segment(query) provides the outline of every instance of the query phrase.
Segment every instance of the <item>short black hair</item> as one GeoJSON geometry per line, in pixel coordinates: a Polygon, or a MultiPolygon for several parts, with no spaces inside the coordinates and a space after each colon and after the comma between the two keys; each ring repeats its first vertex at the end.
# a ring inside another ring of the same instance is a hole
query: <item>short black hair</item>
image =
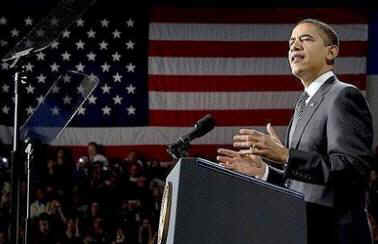
{"type": "Polygon", "coordinates": [[[335,46],[339,47],[339,38],[337,32],[329,25],[322,21],[310,18],[306,18],[308,19],[304,19],[298,22],[297,25],[305,23],[309,23],[312,24],[316,26],[325,34],[327,39],[325,41],[324,39],[325,45],[337,45],[335,46]]]}
{"type": "Polygon", "coordinates": [[[97,150],[98,148],[98,144],[95,142],[90,142],[89,141],[88,146],[90,145],[94,146],[97,150]]]}

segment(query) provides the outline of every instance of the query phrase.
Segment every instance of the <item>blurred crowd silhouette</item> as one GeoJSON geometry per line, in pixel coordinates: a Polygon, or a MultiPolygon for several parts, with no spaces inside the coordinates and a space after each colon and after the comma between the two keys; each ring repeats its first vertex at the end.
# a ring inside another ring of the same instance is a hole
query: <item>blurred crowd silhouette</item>
{"type": "MultiPolygon", "coordinates": [[[[35,157],[32,170],[30,197],[30,214],[31,218],[29,242],[35,244],[52,243],[120,243],[151,244],[156,242],[161,200],[166,177],[174,165],[175,161],[161,162],[154,160],[145,161],[142,156],[134,152],[128,152],[124,159],[114,158],[109,155],[103,155],[95,142],[89,142],[88,147],[88,153],[74,161],[69,150],[65,148],[54,148],[51,153],[46,155],[46,151],[42,150],[35,157]]],[[[9,167],[2,167],[0,178],[1,199],[0,204],[0,244],[8,243],[10,229],[11,193],[10,172],[9,167]]],[[[25,202],[26,183],[23,179],[21,186],[21,202],[25,202]]],[[[25,228],[21,227],[20,240],[23,241],[25,228]]],[[[21,217],[25,217],[26,207],[21,210],[21,217]]]]}

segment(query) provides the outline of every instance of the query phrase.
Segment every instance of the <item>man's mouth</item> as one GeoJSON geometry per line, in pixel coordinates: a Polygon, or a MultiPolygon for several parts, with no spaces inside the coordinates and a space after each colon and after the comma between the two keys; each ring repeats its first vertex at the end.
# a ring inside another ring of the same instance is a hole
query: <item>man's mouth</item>
{"type": "Polygon", "coordinates": [[[300,62],[304,59],[304,55],[302,54],[296,53],[292,55],[291,54],[290,62],[294,64],[300,62]]]}

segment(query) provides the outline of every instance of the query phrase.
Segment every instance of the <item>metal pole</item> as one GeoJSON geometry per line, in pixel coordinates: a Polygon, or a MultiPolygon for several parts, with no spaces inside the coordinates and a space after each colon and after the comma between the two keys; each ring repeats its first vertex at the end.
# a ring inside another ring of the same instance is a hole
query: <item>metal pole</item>
{"type": "Polygon", "coordinates": [[[13,127],[14,125],[13,132],[13,149],[11,155],[11,173],[12,181],[12,202],[11,217],[12,215],[11,224],[11,243],[19,244],[20,222],[20,189],[19,167],[18,162],[19,164],[18,143],[19,139],[18,126],[18,107],[19,97],[18,93],[19,77],[19,73],[15,71],[14,80],[14,122],[13,127]]]}
{"type": "Polygon", "coordinates": [[[26,170],[27,181],[26,192],[26,212],[25,225],[24,244],[27,244],[29,239],[28,236],[30,221],[30,175],[31,171],[30,166],[32,154],[32,145],[31,141],[29,141],[25,151],[27,153],[26,170]]]}

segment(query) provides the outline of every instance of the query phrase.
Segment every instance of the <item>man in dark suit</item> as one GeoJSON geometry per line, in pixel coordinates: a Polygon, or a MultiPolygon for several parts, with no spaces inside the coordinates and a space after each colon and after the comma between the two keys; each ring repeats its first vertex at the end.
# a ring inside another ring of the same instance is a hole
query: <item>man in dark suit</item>
{"type": "Polygon", "coordinates": [[[373,133],[371,116],[368,105],[364,97],[356,87],[339,81],[333,71],[335,59],[339,50],[339,42],[336,32],[328,25],[320,21],[311,19],[306,19],[299,22],[293,30],[289,42],[289,51],[288,56],[292,73],[303,83],[305,92],[298,99],[293,118],[289,125],[284,145],[280,140],[270,124],[267,125],[267,134],[251,129],[241,129],[238,135],[234,135],[234,145],[239,151],[224,149],[219,149],[217,160],[227,168],[259,178],[275,184],[279,184],[304,194],[304,198],[307,204],[308,234],[308,243],[322,244],[327,243],[362,243],[367,244],[372,243],[367,217],[366,206],[366,198],[368,175],[373,163],[372,144],[373,133]]]}

